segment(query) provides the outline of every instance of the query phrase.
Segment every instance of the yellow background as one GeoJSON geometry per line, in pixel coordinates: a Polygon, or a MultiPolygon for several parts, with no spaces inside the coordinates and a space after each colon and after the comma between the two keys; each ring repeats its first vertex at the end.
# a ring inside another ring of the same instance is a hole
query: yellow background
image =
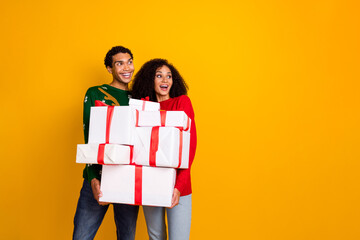
{"type": "MultiPolygon", "coordinates": [[[[360,18],[358,1],[335,0],[317,1],[228,1],[158,1],[38,1],[4,1],[0,4],[1,46],[0,76],[1,82],[1,166],[0,239],[71,239],[73,218],[82,181],[82,165],[75,163],[76,144],[83,142],[82,123],[82,103],[87,87],[111,82],[111,78],[103,64],[104,55],[113,45],[124,45],[133,51],[136,70],[148,59],[159,57],[169,59],[180,71],[190,86],[189,94],[195,110],[198,135],[198,147],[192,171],[193,189],[193,215],[191,239],[272,239],[277,240],[360,239],[360,193],[359,164],[360,122],[359,106],[360,86],[360,18]]],[[[112,212],[109,211],[95,239],[115,239],[115,229],[112,212]]],[[[136,239],[146,239],[146,230],[143,216],[140,212],[136,239]]]]}

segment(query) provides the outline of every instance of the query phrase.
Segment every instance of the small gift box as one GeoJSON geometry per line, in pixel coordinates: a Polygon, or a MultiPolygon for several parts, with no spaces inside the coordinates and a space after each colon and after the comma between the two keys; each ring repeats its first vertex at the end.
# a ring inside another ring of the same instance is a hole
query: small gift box
{"type": "Polygon", "coordinates": [[[129,145],[133,145],[133,140],[134,130],[135,126],[133,116],[133,109],[128,106],[97,106],[95,107],[91,107],[90,117],[89,132],[89,136],[88,143],[109,143],[129,145]]]}
{"type": "Polygon", "coordinates": [[[171,127],[177,127],[181,128],[186,132],[190,132],[191,120],[186,114],[184,111],[143,111],[137,110],[136,109],[134,119],[135,117],[135,123],[136,127],[150,127],[154,126],[171,127]]]}
{"type": "Polygon", "coordinates": [[[131,152],[132,151],[130,146],[121,145],[117,144],[78,144],[77,146],[76,163],[100,164],[130,164],[131,152]]]}
{"type": "Polygon", "coordinates": [[[140,165],[158,167],[187,168],[189,167],[189,162],[190,134],[174,127],[138,127],[135,129],[134,152],[133,160],[135,164],[140,165]]]}
{"type": "Polygon", "coordinates": [[[134,109],[145,111],[159,111],[160,109],[160,104],[157,102],[148,101],[149,98],[148,97],[146,98],[141,100],[137,99],[130,98],[129,101],[129,106],[133,108],[134,109]]]}

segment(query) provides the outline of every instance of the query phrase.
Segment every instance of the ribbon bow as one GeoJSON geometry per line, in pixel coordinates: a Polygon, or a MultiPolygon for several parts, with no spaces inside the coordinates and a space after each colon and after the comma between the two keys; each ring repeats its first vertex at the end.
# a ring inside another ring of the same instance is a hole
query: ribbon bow
{"type": "Polygon", "coordinates": [[[143,102],[142,107],[142,111],[146,110],[145,109],[145,104],[148,100],[149,102],[149,96],[148,96],[144,98],[141,98],[141,99],[143,102]]]}

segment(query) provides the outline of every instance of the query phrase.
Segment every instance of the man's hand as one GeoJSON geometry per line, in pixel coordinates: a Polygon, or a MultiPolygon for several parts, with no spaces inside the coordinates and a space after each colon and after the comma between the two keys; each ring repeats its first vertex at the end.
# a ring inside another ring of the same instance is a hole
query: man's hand
{"type": "Polygon", "coordinates": [[[100,205],[107,205],[110,203],[104,202],[100,202],[99,199],[102,195],[102,192],[100,190],[100,181],[98,179],[94,178],[91,181],[91,186],[93,194],[93,195],[95,199],[99,204],[100,205]]]}
{"type": "Polygon", "coordinates": [[[174,188],[172,199],[172,204],[170,208],[172,208],[177,205],[178,205],[180,196],[180,191],[176,188],[174,188]]]}

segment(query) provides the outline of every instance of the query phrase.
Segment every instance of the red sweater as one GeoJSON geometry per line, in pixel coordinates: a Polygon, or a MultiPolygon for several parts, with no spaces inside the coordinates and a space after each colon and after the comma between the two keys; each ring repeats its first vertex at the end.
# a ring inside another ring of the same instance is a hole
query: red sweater
{"type": "Polygon", "coordinates": [[[189,167],[188,169],[177,169],[177,174],[175,186],[180,192],[182,196],[188,195],[192,193],[190,171],[192,163],[194,159],[196,149],[197,141],[196,129],[195,125],[194,114],[193,108],[189,97],[185,95],[181,95],[181,96],[173,98],[160,102],[160,106],[161,110],[170,110],[174,111],[176,110],[185,112],[191,120],[190,139],[189,167]]]}

